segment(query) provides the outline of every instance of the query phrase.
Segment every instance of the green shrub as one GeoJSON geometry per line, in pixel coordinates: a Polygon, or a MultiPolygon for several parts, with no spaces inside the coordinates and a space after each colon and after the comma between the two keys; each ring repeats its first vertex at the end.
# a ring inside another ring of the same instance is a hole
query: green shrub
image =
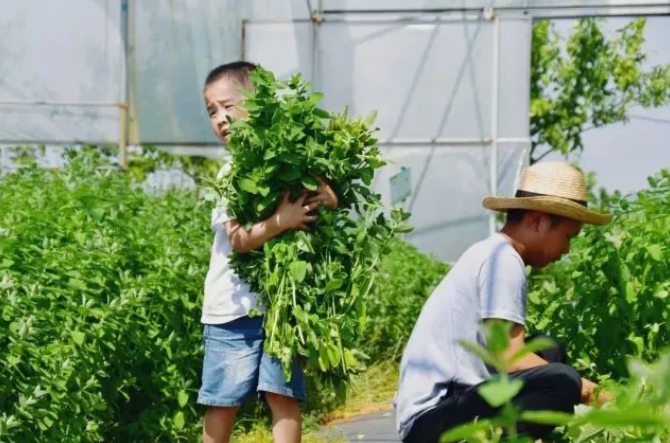
{"type": "Polygon", "coordinates": [[[122,174],[108,170],[108,162],[92,152],[72,159],[68,167],[61,172],[30,167],[0,178],[0,374],[0,440],[4,442],[65,442],[179,440],[194,432],[200,413],[194,409],[201,362],[201,328],[199,321],[202,288],[211,240],[206,209],[199,206],[197,194],[173,189],[160,196],[147,195],[122,174]]]}
{"type": "MultiPolygon", "coordinates": [[[[194,403],[199,386],[202,357],[202,328],[200,321],[203,282],[207,269],[212,238],[209,226],[209,208],[201,205],[198,192],[174,189],[158,194],[145,193],[135,180],[136,175],[115,172],[106,156],[91,148],[71,157],[63,170],[44,170],[33,165],[0,177],[0,397],[0,442],[132,442],[197,440],[203,410],[194,403]]],[[[393,243],[392,252],[384,258],[377,291],[368,303],[369,321],[364,343],[367,352],[376,359],[399,354],[426,297],[447,267],[417,252],[414,248],[400,241],[393,243]]],[[[333,392],[319,391],[309,379],[306,423],[314,423],[324,413],[343,403],[333,392]]],[[[266,408],[252,402],[246,405],[238,421],[238,428],[253,427],[255,422],[267,423],[266,408]]]]}
{"type": "Polygon", "coordinates": [[[535,330],[551,334],[564,343],[577,368],[592,376],[608,374],[617,379],[627,375],[626,356],[634,356],[649,361],[658,358],[658,350],[670,341],[670,332],[668,295],[670,291],[670,172],[664,171],[649,179],[650,187],[631,199],[624,199],[617,193],[611,197],[604,196],[604,204],[615,207],[616,218],[609,226],[602,228],[585,228],[585,232],[574,241],[571,253],[562,261],[531,277],[529,294],[529,319],[535,330]]]}
{"type": "Polygon", "coordinates": [[[376,288],[367,301],[368,325],[362,338],[363,350],[376,361],[388,358],[399,359],[416,321],[426,300],[434,288],[447,273],[449,266],[433,257],[421,253],[413,246],[403,241],[397,240],[392,245],[391,251],[383,258],[381,272],[377,277],[376,288]]]}

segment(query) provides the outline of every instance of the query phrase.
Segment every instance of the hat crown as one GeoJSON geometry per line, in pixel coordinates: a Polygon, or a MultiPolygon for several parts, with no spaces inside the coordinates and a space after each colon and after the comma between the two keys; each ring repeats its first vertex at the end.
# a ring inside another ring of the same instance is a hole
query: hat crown
{"type": "Polygon", "coordinates": [[[542,162],[529,167],[523,173],[518,190],[534,193],[565,198],[567,199],[586,202],[588,199],[585,176],[581,171],[569,164],[561,162],[542,162]]]}

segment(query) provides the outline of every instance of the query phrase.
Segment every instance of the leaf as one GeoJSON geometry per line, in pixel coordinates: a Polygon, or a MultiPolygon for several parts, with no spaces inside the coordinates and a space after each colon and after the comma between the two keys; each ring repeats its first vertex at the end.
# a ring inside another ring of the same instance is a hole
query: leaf
{"type": "Polygon", "coordinates": [[[318,108],[315,108],[314,111],[314,115],[317,117],[324,119],[330,118],[330,114],[326,111],[322,109],[318,108]]]}
{"type": "Polygon", "coordinates": [[[522,348],[513,355],[507,362],[508,366],[510,366],[517,362],[527,355],[531,353],[535,353],[556,346],[556,343],[550,339],[544,338],[536,338],[528,343],[522,348]]]}
{"type": "Polygon", "coordinates": [[[578,430],[580,431],[579,436],[574,439],[575,443],[580,443],[588,441],[591,441],[592,438],[604,432],[604,428],[587,424],[583,426],[578,430]]]}
{"type": "Polygon", "coordinates": [[[477,355],[483,362],[492,366],[499,367],[498,361],[496,360],[494,356],[489,353],[485,348],[478,344],[465,341],[466,340],[459,340],[458,343],[465,348],[470,351],[477,355]]]}
{"type": "Polygon", "coordinates": [[[278,193],[271,193],[264,197],[257,203],[256,208],[257,213],[264,213],[267,209],[271,207],[276,203],[280,196],[278,193]]]}
{"type": "Polygon", "coordinates": [[[469,438],[480,432],[489,430],[495,427],[496,423],[491,420],[482,420],[458,426],[442,434],[439,442],[446,443],[458,442],[469,438]]]}
{"type": "Polygon", "coordinates": [[[328,292],[334,291],[339,289],[343,286],[344,282],[343,280],[339,279],[334,279],[329,281],[328,282],[325,289],[327,293],[328,292]]]}
{"type": "Polygon", "coordinates": [[[75,278],[70,278],[68,282],[68,286],[74,289],[79,290],[84,290],[86,289],[86,285],[82,280],[75,278]]]}
{"type": "Polygon", "coordinates": [[[637,299],[637,292],[634,285],[632,281],[627,281],[625,288],[626,300],[627,302],[632,304],[633,302],[634,304],[637,299]]]}
{"type": "Polygon", "coordinates": [[[258,185],[257,188],[259,194],[264,197],[268,195],[270,192],[270,186],[266,185],[258,185]]]}
{"type": "Polygon", "coordinates": [[[290,269],[291,275],[296,283],[302,283],[305,279],[307,268],[307,263],[304,261],[296,261],[290,264],[290,269]]]}
{"type": "Polygon", "coordinates": [[[580,417],[577,422],[590,423],[594,425],[606,427],[622,427],[635,426],[664,427],[666,424],[665,420],[661,417],[653,414],[651,410],[645,408],[640,410],[623,410],[595,409],[580,417]]]}
{"type": "Polygon", "coordinates": [[[46,429],[48,429],[52,427],[54,423],[54,419],[53,421],[49,416],[45,416],[44,418],[43,416],[42,422],[46,429]]]}
{"type": "Polygon", "coordinates": [[[175,427],[177,430],[181,430],[184,428],[185,424],[185,419],[183,411],[179,411],[174,415],[173,419],[173,423],[175,427]]]}
{"type": "Polygon", "coordinates": [[[293,181],[297,179],[301,176],[301,172],[295,169],[291,169],[289,170],[282,171],[279,175],[280,180],[288,181],[293,181]]]}
{"type": "Polygon", "coordinates": [[[370,168],[365,168],[360,171],[361,179],[366,186],[370,186],[372,181],[373,175],[373,170],[370,168]]]}
{"type": "Polygon", "coordinates": [[[524,411],[521,415],[520,419],[524,421],[541,424],[561,426],[566,425],[571,422],[574,418],[572,414],[556,411],[524,411]]]}
{"type": "Polygon", "coordinates": [[[178,394],[178,403],[180,407],[184,407],[187,404],[188,400],[188,393],[184,391],[180,391],[178,394]]]}
{"type": "Polygon", "coordinates": [[[377,118],[378,113],[377,112],[376,110],[372,110],[365,119],[365,123],[369,126],[373,125],[377,118]]]}
{"type": "Polygon", "coordinates": [[[71,336],[73,340],[76,344],[80,346],[83,345],[85,338],[85,334],[82,332],[76,330],[71,332],[71,336]]]}
{"type": "Polygon", "coordinates": [[[403,223],[396,226],[395,229],[396,232],[401,234],[413,232],[414,228],[412,225],[404,223],[403,223]]]}
{"type": "Polygon", "coordinates": [[[644,351],[645,346],[643,338],[635,335],[631,334],[628,338],[629,341],[634,344],[634,345],[636,349],[636,356],[641,357],[644,351]]]}
{"type": "Polygon", "coordinates": [[[510,401],[519,393],[523,386],[523,381],[518,379],[510,379],[504,376],[499,378],[489,380],[478,389],[479,394],[493,407],[497,408],[510,401]]]}
{"type": "Polygon", "coordinates": [[[493,321],[487,325],[487,346],[492,354],[497,355],[502,353],[509,347],[510,330],[512,325],[508,322],[497,321],[493,321]]]}
{"type": "Polygon", "coordinates": [[[252,194],[257,194],[258,192],[257,186],[256,182],[250,179],[246,178],[241,178],[238,182],[240,189],[252,194]]]}
{"type": "Polygon", "coordinates": [[[325,345],[320,345],[318,349],[318,361],[320,369],[325,373],[328,369],[329,359],[327,351],[325,345]]]}
{"type": "Polygon", "coordinates": [[[319,186],[319,184],[317,180],[310,176],[303,176],[301,180],[302,185],[308,190],[313,191],[317,191],[319,186]]]}
{"type": "Polygon", "coordinates": [[[652,244],[654,245],[650,245],[646,248],[649,254],[654,260],[659,261],[661,260],[661,246],[657,244],[652,244]]]}
{"type": "Polygon", "coordinates": [[[317,105],[323,98],[323,93],[319,92],[314,92],[310,94],[309,100],[312,104],[317,105]]]}
{"type": "Polygon", "coordinates": [[[311,243],[310,239],[305,232],[299,232],[297,235],[296,245],[299,250],[304,252],[311,253],[315,253],[311,243]]]}

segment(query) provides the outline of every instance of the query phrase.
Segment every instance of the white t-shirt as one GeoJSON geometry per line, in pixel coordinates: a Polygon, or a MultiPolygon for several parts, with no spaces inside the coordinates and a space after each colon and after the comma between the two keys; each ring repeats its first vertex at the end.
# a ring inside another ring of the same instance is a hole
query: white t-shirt
{"type": "Polygon", "coordinates": [[[397,428],[403,439],[407,436],[417,417],[437,406],[438,402],[447,394],[447,387],[452,380],[469,385],[476,385],[487,379],[490,375],[483,361],[460,345],[459,340],[486,344],[481,329],[482,320],[490,318],[503,319],[525,326],[526,304],[526,283],[525,266],[521,257],[502,234],[495,234],[489,238],[474,245],[467,250],[427,300],[416,323],[402,357],[399,385],[395,400],[397,428]]]}
{"type": "Polygon", "coordinates": [[[203,309],[201,322],[205,324],[223,324],[248,315],[251,309],[256,309],[263,312],[263,308],[257,303],[256,294],[252,292],[248,284],[244,283],[234,272],[229,265],[228,255],[232,252],[232,248],[224,224],[229,218],[223,208],[215,208],[212,212],[211,226],[214,232],[214,241],[212,247],[209,269],[205,280],[203,309]]]}

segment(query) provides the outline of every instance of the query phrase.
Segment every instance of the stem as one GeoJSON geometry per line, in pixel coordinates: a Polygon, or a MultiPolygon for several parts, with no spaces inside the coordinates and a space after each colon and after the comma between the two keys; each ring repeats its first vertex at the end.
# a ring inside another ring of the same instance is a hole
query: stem
{"type": "Polygon", "coordinates": [[[531,157],[531,163],[536,163],[540,161],[547,156],[553,152],[554,150],[555,149],[551,148],[549,150],[544,153],[539,157],[535,159],[531,157]]]}
{"type": "MultiPolygon", "coordinates": [[[[297,306],[296,293],[296,289],[295,282],[293,278],[291,278],[293,301],[294,307],[297,306]]],[[[304,346],[305,342],[305,341],[303,333],[301,328],[298,322],[296,320],[296,327],[298,331],[299,339],[304,346]]]]}
{"type": "Polygon", "coordinates": [[[341,360],[343,371],[346,375],[347,371],[346,361],[344,348],[342,344],[341,336],[339,334],[338,337],[338,343],[340,348],[341,354],[341,360]]]}
{"type": "Polygon", "coordinates": [[[276,306],[273,326],[270,339],[270,344],[273,343],[276,330],[277,326],[278,318],[280,313],[279,311],[281,308],[280,304],[282,300],[284,286],[285,274],[283,274],[278,289],[278,294],[275,305],[276,306]]]}

